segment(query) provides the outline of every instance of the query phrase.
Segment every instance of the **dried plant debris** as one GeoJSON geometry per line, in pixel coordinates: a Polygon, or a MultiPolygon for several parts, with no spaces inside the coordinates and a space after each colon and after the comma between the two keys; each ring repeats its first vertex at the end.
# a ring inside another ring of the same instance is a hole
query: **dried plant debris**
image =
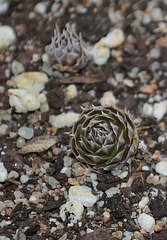
{"type": "Polygon", "coordinates": [[[57,143],[57,137],[54,136],[54,137],[46,135],[42,135],[44,136],[35,137],[21,148],[18,152],[20,154],[24,155],[30,153],[34,153],[32,152],[37,153],[43,152],[45,151],[51,147],[55,144],[57,143]]]}
{"type": "Polygon", "coordinates": [[[93,107],[89,109],[84,109],[78,120],[74,125],[72,130],[71,139],[70,143],[71,143],[72,150],[77,159],[82,162],[91,165],[96,169],[112,170],[116,166],[125,162],[131,156],[135,153],[137,148],[138,142],[138,137],[136,129],[134,124],[128,113],[120,109],[112,107],[93,107]]]}

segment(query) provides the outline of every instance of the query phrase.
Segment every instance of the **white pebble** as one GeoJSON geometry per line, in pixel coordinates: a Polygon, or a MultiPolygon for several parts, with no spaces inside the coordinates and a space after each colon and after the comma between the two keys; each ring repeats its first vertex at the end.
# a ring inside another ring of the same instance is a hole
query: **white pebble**
{"type": "Polygon", "coordinates": [[[12,71],[13,74],[16,75],[20,74],[20,73],[24,72],[25,68],[24,68],[23,64],[18,61],[14,60],[12,63],[11,67],[12,71]]]}
{"type": "Polygon", "coordinates": [[[9,126],[5,124],[1,124],[3,125],[0,125],[0,135],[5,135],[7,131],[8,127],[9,126]]]}
{"type": "Polygon", "coordinates": [[[142,209],[148,204],[149,200],[149,198],[147,197],[142,197],[141,201],[139,203],[139,208],[142,209]]]}
{"type": "Polygon", "coordinates": [[[27,91],[33,93],[37,95],[39,93],[44,89],[45,85],[48,81],[49,80],[47,75],[43,72],[24,72],[19,75],[15,77],[14,76],[14,81],[17,87],[17,88],[26,90],[27,91]]]}
{"type": "Polygon", "coordinates": [[[160,48],[152,48],[150,51],[150,55],[154,58],[159,58],[161,54],[160,48]]]}
{"type": "Polygon", "coordinates": [[[4,14],[8,11],[9,7],[9,3],[8,0],[0,0],[0,14],[4,14]]]}
{"type": "Polygon", "coordinates": [[[157,163],[155,168],[156,172],[165,176],[167,176],[167,159],[163,159],[163,160],[158,163],[157,163]]]}
{"type": "Polygon", "coordinates": [[[19,136],[20,136],[26,139],[31,139],[34,135],[34,129],[26,127],[20,127],[18,131],[19,136]]]}
{"type": "Polygon", "coordinates": [[[69,213],[68,219],[72,220],[71,221],[71,223],[77,223],[78,220],[81,220],[83,214],[84,208],[81,202],[74,200],[70,201],[66,202],[68,203],[62,205],[60,208],[60,216],[64,222],[66,219],[66,214],[69,213]]]}
{"type": "Polygon", "coordinates": [[[64,166],[68,168],[69,167],[71,166],[73,162],[73,158],[69,157],[65,155],[63,159],[64,162],[64,166]]]}
{"type": "Polygon", "coordinates": [[[8,176],[8,174],[7,170],[2,162],[0,162],[0,182],[5,182],[8,176]]]}
{"type": "Polygon", "coordinates": [[[34,11],[39,14],[42,15],[44,15],[46,12],[48,4],[48,2],[40,2],[36,4],[34,8],[34,11]]]}
{"type": "Polygon", "coordinates": [[[155,223],[155,219],[151,216],[147,214],[143,213],[138,217],[138,222],[141,228],[142,228],[146,231],[150,233],[152,233],[154,229],[155,223]]]}
{"type": "Polygon", "coordinates": [[[108,35],[101,40],[105,43],[106,43],[106,45],[110,48],[115,48],[122,44],[124,42],[125,38],[125,37],[124,33],[122,29],[116,28],[118,29],[116,29],[111,32],[107,34],[108,35]]]}
{"type": "Polygon", "coordinates": [[[153,107],[153,116],[159,121],[161,120],[166,113],[167,111],[167,100],[165,100],[158,103],[155,103],[153,107]]]}
{"type": "Polygon", "coordinates": [[[26,143],[25,138],[21,137],[19,137],[16,142],[16,146],[19,148],[22,148],[25,144],[26,143]]]}
{"type": "Polygon", "coordinates": [[[83,204],[83,206],[87,207],[91,207],[98,201],[99,197],[99,195],[93,195],[92,193],[92,189],[86,186],[72,186],[71,188],[70,186],[69,193],[69,200],[74,200],[78,201],[83,204]]]}
{"type": "Polygon", "coordinates": [[[58,179],[57,181],[54,177],[50,176],[48,178],[48,183],[52,188],[53,189],[61,187],[60,186],[60,182],[59,184],[58,179]]]}
{"type": "Polygon", "coordinates": [[[78,94],[76,85],[72,84],[70,85],[66,88],[66,95],[69,100],[75,98],[78,94]]]}
{"type": "Polygon", "coordinates": [[[151,18],[148,14],[144,14],[143,18],[142,23],[146,25],[150,23],[151,22],[151,18]]]}
{"type": "Polygon", "coordinates": [[[113,91],[109,91],[105,92],[103,96],[100,100],[100,103],[102,106],[106,106],[104,105],[109,106],[117,104],[116,103],[116,99],[112,92],[113,91]]]}
{"type": "Polygon", "coordinates": [[[143,105],[142,114],[145,115],[151,116],[153,112],[153,106],[150,104],[146,103],[143,105]]]}
{"type": "Polygon", "coordinates": [[[143,165],[142,168],[143,171],[149,171],[150,170],[149,166],[143,165]]]}
{"type": "Polygon", "coordinates": [[[9,104],[16,109],[16,112],[21,113],[25,113],[29,111],[34,111],[40,108],[40,103],[37,97],[32,93],[22,89],[9,89],[7,92],[7,93],[9,97],[9,104]]]}
{"type": "Polygon", "coordinates": [[[161,9],[162,8],[156,7],[154,8],[153,9],[151,13],[151,17],[153,21],[158,22],[162,21],[163,19],[163,13],[161,9]]]}
{"type": "Polygon", "coordinates": [[[119,195],[120,191],[118,188],[112,187],[107,190],[105,192],[108,198],[113,197],[113,195],[117,194],[118,193],[119,195]]]}
{"type": "Polygon", "coordinates": [[[27,175],[21,175],[20,180],[22,184],[23,182],[23,184],[28,182],[29,180],[29,176],[27,175]]]}
{"type": "Polygon", "coordinates": [[[15,191],[14,193],[15,199],[19,199],[23,197],[25,195],[20,191],[15,191]]]}
{"type": "Polygon", "coordinates": [[[78,120],[79,114],[71,111],[68,111],[70,112],[59,114],[61,115],[55,115],[57,116],[51,115],[49,118],[49,123],[57,128],[62,128],[66,126],[71,127],[74,123],[75,122],[78,120]]]}
{"type": "Polygon", "coordinates": [[[0,26],[0,49],[6,48],[7,47],[14,43],[16,40],[16,35],[13,29],[14,28],[9,27],[11,26],[4,25],[2,26],[0,26]]]}
{"type": "Polygon", "coordinates": [[[106,44],[100,41],[96,43],[93,47],[91,51],[93,58],[95,64],[100,66],[105,64],[108,60],[110,56],[110,51],[106,44]]]}
{"type": "Polygon", "coordinates": [[[92,180],[97,180],[97,174],[95,173],[91,173],[90,176],[92,180]]]}

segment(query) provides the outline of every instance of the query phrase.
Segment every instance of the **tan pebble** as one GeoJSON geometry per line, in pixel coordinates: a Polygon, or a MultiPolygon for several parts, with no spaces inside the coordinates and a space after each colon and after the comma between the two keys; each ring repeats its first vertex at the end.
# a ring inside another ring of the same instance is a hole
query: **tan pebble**
{"type": "Polygon", "coordinates": [[[153,185],[155,186],[159,184],[159,176],[157,175],[155,175],[153,179],[153,185]]]}
{"type": "Polygon", "coordinates": [[[71,185],[78,186],[79,184],[77,181],[71,178],[68,178],[68,183],[71,185]]]}
{"type": "Polygon", "coordinates": [[[67,238],[67,233],[64,233],[66,234],[62,234],[64,235],[57,240],[66,240],[67,238]]]}
{"type": "Polygon", "coordinates": [[[10,208],[6,208],[5,210],[6,216],[9,216],[7,217],[11,216],[12,212],[12,209],[10,208]]]}
{"type": "Polygon", "coordinates": [[[154,146],[158,143],[155,141],[151,140],[149,143],[149,148],[152,148],[150,149],[154,148],[154,146]]]}
{"type": "Polygon", "coordinates": [[[56,231],[58,229],[56,227],[52,227],[50,230],[50,233],[52,233],[56,231]]]}
{"type": "Polygon", "coordinates": [[[38,199],[32,195],[31,195],[29,199],[29,202],[35,204],[37,204],[39,201],[39,199],[38,199]]]}
{"type": "Polygon", "coordinates": [[[135,233],[134,231],[134,237],[139,238],[141,238],[143,236],[140,232],[136,231],[135,233]]]}
{"type": "Polygon", "coordinates": [[[113,233],[112,234],[113,237],[118,237],[116,238],[122,239],[123,235],[123,232],[121,231],[117,231],[113,233]]]}
{"type": "Polygon", "coordinates": [[[163,128],[166,126],[165,122],[160,122],[158,125],[158,127],[163,128]]]}
{"type": "Polygon", "coordinates": [[[160,150],[156,150],[152,157],[154,161],[155,160],[159,160],[159,159],[161,155],[161,151],[160,150]]]}

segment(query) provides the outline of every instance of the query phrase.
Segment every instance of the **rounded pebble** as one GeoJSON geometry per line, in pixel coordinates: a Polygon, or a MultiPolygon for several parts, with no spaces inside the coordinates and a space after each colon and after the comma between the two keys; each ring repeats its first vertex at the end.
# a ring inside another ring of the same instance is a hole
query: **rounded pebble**
{"type": "Polygon", "coordinates": [[[17,148],[22,148],[25,144],[26,143],[25,138],[21,137],[20,136],[17,140],[16,144],[17,148]]]}
{"type": "Polygon", "coordinates": [[[102,106],[109,105],[107,106],[114,105],[116,104],[116,100],[115,96],[114,96],[112,91],[108,91],[106,92],[105,92],[103,96],[100,100],[100,103],[102,106]]]}
{"type": "Polygon", "coordinates": [[[14,28],[9,27],[11,26],[4,25],[2,26],[0,26],[0,49],[3,49],[9,46],[15,42],[16,40],[16,35],[13,29],[14,28]]]}
{"type": "Polygon", "coordinates": [[[163,20],[163,13],[161,9],[162,8],[157,7],[153,8],[153,9],[151,13],[151,17],[153,21],[158,22],[163,20]]]}
{"type": "Polygon", "coordinates": [[[167,159],[165,159],[163,160],[158,163],[157,163],[155,168],[156,172],[165,176],[167,176],[167,159]]]}
{"type": "Polygon", "coordinates": [[[141,201],[139,203],[139,208],[142,209],[148,204],[149,200],[149,198],[147,197],[142,197],[141,201]]]}
{"type": "Polygon", "coordinates": [[[145,103],[143,106],[142,114],[144,115],[148,115],[151,116],[153,112],[153,106],[151,104],[145,103]]]}
{"type": "Polygon", "coordinates": [[[40,2],[36,4],[34,8],[34,11],[39,14],[42,15],[44,15],[45,14],[47,9],[47,4],[48,6],[47,2],[40,2]]]}
{"type": "Polygon", "coordinates": [[[22,175],[20,178],[21,183],[23,183],[23,184],[28,182],[29,180],[29,176],[27,175],[22,175]]]}
{"type": "Polygon", "coordinates": [[[138,217],[138,222],[141,228],[142,228],[146,231],[150,233],[152,233],[154,229],[155,223],[155,219],[151,216],[147,214],[143,213],[138,217]]]}
{"type": "Polygon", "coordinates": [[[9,1],[7,0],[0,0],[0,14],[4,14],[8,11],[9,7],[9,1]]]}
{"type": "Polygon", "coordinates": [[[75,98],[77,95],[78,94],[76,85],[72,84],[70,85],[66,88],[66,93],[67,97],[69,100],[75,98]]]}
{"type": "Polygon", "coordinates": [[[107,34],[108,35],[101,40],[107,45],[107,47],[111,48],[115,48],[122,44],[124,42],[125,38],[125,37],[124,33],[122,29],[116,28],[118,29],[116,29],[111,32],[107,34]]]}
{"type": "Polygon", "coordinates": [[[0,162],[0,182],[5,182],[8,176],[8,174],[7,170],[2,162],[0,162]]]}
{"type": "Polygon", "coordinates": [[[31,139],[34,135],[34,130],[32,128],[24,127],[20,127],[18,131],[19,136],[20,136],[26,139],[31,139]]]}
{"type": "Polygon", "coordinates": [[[11,67],[12,71],[13,74],[16,75],[20,74],[20,73],[24,72],[25,69],[22,63],[16,60],[15,59],[12,63],[11,67]]]}
{"type": "Polygon", "coordinates": [[[7,131],[8,127],[9,126],[5,124],[1,124],[3,125],[0,125],[0,135],[5,135],[7,131]]]}
{"type": "Polygon", "coordinates": [[[11,170],[13,171],[9,172],[8,177],[10,179],[15,179],[19,177],[19,176],[18,172],[11,170]]]}
{"type": "Polygon", "coordinates": [[[108,60],[110,56],[110,51],[106,44],[100,41],[98,42],[94,45],[92,49],[92,53],[93,59],[95,64],[100,66],[105,64],[108,60]]]}
{"type": "Polygon", "coordinates": [[[163,101],[162,101],[158,103],[155,103],[153,107],[153,116],[159,121],[161,120],[166,113],[167,111],[167,100],[163,101]]]}
{"type": "Polygon", "coordinates": [[[93,195],[92,193],[92,189],[86,186],[72,186],[71,188],[70,186],[69,193],[69,200],[74,200],[78,201],[83,204],[83,206],[87,207],[91,207],[98,201],[99,197],[99,195],[93,195]]]}
{"type": "Polygon", "coordinates": [[[154,58],[159,58],[161,54],[160,49],[158,48],[152,48],[150,51],[150,55],[154,58]]]}

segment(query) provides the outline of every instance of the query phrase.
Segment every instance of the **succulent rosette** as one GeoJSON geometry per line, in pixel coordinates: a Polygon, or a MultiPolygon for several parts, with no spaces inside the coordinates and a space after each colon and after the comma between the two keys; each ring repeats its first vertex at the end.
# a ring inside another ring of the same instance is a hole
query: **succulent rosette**
{"type": "Polygon", "coordinates": [[[50,46],[49,44],[48,54],[50,63],[53,67],[54,68],[62,72],[69,72],[73,73],[77,72],[83,68],[84,68],[87,63],[88,58],[84,50],[83,43],[81,36],[81,33],[78,37],[74,29],[74,25],[67,24],[65,29],[64,29],[62,33],[60,32],[58,27],[56,26],[55,30],[54,31],[54,38],[53,36],[50,46]]]}
{"type": "Polygon", "coordinates": [[[89,109],[84,109],[79,118],[77,122],[73,125],[72,132],[70,142],[72,150],[75,156],[79,161],[91,165],[95,169],[111,170],[116,166],[125,162],[136,152],[138,143],[138,137],[136,129],[134,124],[132,120],[127,112],[117,108],[109,106],[110,107],[93,107],[89,109]]]}

